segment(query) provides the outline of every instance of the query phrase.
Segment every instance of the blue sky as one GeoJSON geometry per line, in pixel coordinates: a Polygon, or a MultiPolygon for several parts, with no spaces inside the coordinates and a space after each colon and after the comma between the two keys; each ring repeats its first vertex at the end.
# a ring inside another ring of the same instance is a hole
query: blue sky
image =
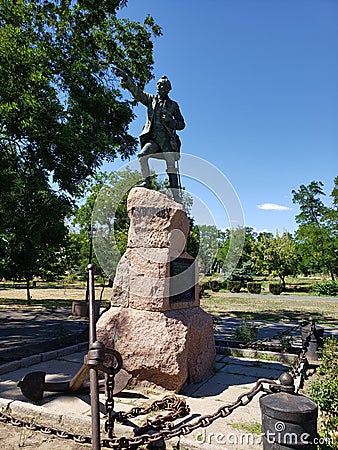
{"type": "MultiPolygon", "coordinates": [[[[297,227],[294,218],[299,209],[292,202],[291,190],[315,180],[324,182],[325,192],[329,195],[333,187],[333,178],[337,176],[338,146],[338,1],[331,0],[129,0],[121,15],[142,22],[149,12],[162,28],[164,36],[154,39],[154,80],[147,85],[146,90],[155,93],[155,81],[164,74],[170,78],[173,88],[169,96],[178,102],[186,122],[186,128],[180,134],[183,152],[206,160],[220,170],[227,178],[237,194],[242,206],[246,225],[261,231],[294,231],[297,227]]],[[[228,220],[212,197],[203,199],[208,205],[219,229],[228,226],[228,220]]],[[[137,137],[145,121],[145,108],[141,105],[135,109],[137,117],[129,130],[137,137]]],[[[189,186],[195,196],[203,196],[198,186],[189,186]]],[[[116,162],[104,168],[112,171],[118,168],[120,163],[116,162]]]]}

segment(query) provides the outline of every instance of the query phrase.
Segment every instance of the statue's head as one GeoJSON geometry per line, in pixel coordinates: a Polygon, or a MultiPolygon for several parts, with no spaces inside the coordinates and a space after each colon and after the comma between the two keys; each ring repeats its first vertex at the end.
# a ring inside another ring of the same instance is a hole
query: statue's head
{"type": "Polygon", "coordinates": [[[157,92],[160,96],[167,95],[171,89],[171,84],[169,80],[166,76],[162,76],[157,82],[156,88],[157,86],[157,92]]]}

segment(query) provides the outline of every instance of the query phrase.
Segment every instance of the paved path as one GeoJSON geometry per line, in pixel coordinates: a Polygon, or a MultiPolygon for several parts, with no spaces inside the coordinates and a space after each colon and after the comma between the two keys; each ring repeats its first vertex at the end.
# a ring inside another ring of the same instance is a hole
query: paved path
{"type": "Polygon", "coordinates": [[[71,309],[66,307],[50,308],[41,308],[34,308],[14,309],[0,308],[0,337],[1,341],[0,354],[0,364],[16,359],[24,357],[41,352],[42,347],[46,350],[63,347],[78,340],[79,342],[87,339],[88,320],[84,319],[76,319],[71,316],[71,309]]]}
{"type": "MultiPolygon", "coordinates": [[[[48,423],[61,428],[90,433],[90,404],[88,395],[67,395],[46,393],[42,401],[37,404],[32,404],[25,399],[17,386],[17,382],[26,374],[35,371],[43,371],[47,373],[47,381],[68,381],[82,365],[86,344],[80,344],[60,351],[54,350],[47,353],[38,354],[16,361],[0,366],[0,407],[5,410],[8,406],[13,416],[33,417],[38,422],[48,423]]],[[[259,378],[269,378],[276,379],[289,367],[277,361],[266,361],[219,355],[217,355],[217,371],[213,376],[199,383],[186,385],[180,394],[187,402],[191,410],[191,414],[180,422],[193,423],[200,415],[211,414],[220,408],[235,401],[239,395],[248,392],[259,378]]],[[[70,308],[47,309],[33,309],[24,311],[0,309],[0,335],[3,345],[0,354],[1,359],[4,345],[14,349],[22,346],[26,351],[34,345],[41,350],[50,339],[54,338],[57,331],[75,336],[85,332],[89,324],[85,319],[75,320],[70,317],[70,308]]],[[[181,439],[181,448],[209,450],[239,449],[257,450],[262,448],[259,430],[260,421],[259,393],[248,406],[237,408],[229,417],[217,420],[206,428],[199,428],[189,435],[181,439]]],[[[170,393],[146,389],[134,390],[127,389],[115,398],[116,410],[128,410],[136,406],[146,406],[170,393]]],[[[262,338],[273,335],[295,324],[283,323],[260,322],[258,338],[262,338]]],[[[217,325],[216,337],[226,339],[241,323],[240,319],[226,318],[217,325]]],[[[127,426],[116,425],[116,435],[132,435],[133,429],[141,423],[135,419],[127,426]]],[[[105,396],[101,395],[102,424],[104,422],[104,410],[105,396]]],[[[338,327],[331,327],[325,332],[338,336],[338,327]]],[[[0,448],[6,448],[0,437],[0,448]]],[[[69,448],[65,440],[64,449],[69,448]]]]}
{"type": "MultiPolygon", "coordinates": [[[[67,354],[26,367],[22,367],[7,373],[0,375],[0,407],[6,409],[9,405],[12,416],[35,417],[36,422],[53,423],[55,427],[66,429],[79,430],[89,433],[90,415],[90,403],[89,396],[85,394],[69,396],[61,394],[45,393],[43,400],[37,404],[32,404],[27,401],[17,386],[17,382],[28,373],[38,371],[43,371],[47,373],[46,381],[67,381],[73,376],[82,364],[85,351],[67,354]]],[[[268,361],[257,361],[249,359],[217,355],[217,370],[215,374],[202,382],[185,386],[180,394],[186,401],[192,411],[189,416],[179,421],[188,424],[192,423],[202,415],[215,413],[221,406],[234,402],[240,395],[248,392],[259,378],[269,378],[276,379],[289,367],[278,362],[268,361]]],[[[191,449],[235,449],[244,448],[250,450],[257,450],[262,448],[258,429],[261,421],[258,394],[248,406],[238,408],[231,415],[224,419],[219,419],[206,428],[199,428],[189,435],[181,439],[182,448],[187,447],[191,449]],[[239,445],[242,440],[245,444],[243,447],[239,445]]],[[[172,393],[165,391],[157,391],[146,389],[127,390],[118,395],[115,399],[116,410],[129,410],[133,407],[141,407],[150,405],[153,401],[172,393]]],[[[141,423],[136,419],[128,426],[116,425],[116,434],[133,436],[132,430],[141,423]]],[[[105,397],[102,393],[100,397],[102,408],[102,424],[104,421],[104,407],[105,397]]]]}

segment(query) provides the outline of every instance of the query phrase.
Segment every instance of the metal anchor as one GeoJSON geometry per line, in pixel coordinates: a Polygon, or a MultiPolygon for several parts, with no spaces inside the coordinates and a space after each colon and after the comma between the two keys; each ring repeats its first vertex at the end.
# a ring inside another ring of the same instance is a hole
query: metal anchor
{"type": "MultiPolygon", "coordinates": [[[[22,393],[29,400],[35,402],[41,401],[45,391],[52,392],[69,393],[82,391],[90,388],[90,384],[88,380],[90,369],[98,370],[106,374],[115,374],[115,381],[114,394],[118,393],[124,389],[132,376],[122,369],[122,358],[119,352],[105,347],[100,342],[96,341],[90,347],[90,349],[84,359],[84,363],[70,381],[58,382],[45,382],[46,372],[40,371],[32,372],[24,376],[18,383],[22,393]],[[104,359],[106,355],[113,356],[113,363],[108,367],[103,364],[104,359]]],[[[105,386],[105,378],[99,381],[100,388],[105,386]]]]}

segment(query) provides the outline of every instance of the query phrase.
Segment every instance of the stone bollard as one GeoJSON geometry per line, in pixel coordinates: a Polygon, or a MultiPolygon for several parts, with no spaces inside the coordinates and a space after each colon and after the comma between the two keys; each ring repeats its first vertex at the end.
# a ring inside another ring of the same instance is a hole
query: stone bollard
{"type": "Polygon", "coordinates": [[[291,449],[304,450],[315,450],[318,446],[313,442],[316,442],[317,435],[317,421],[318,409],[316,404],[310,399],[302,395],[295,394],[292,376],[284,372],[280,378],[281,385],[280,392],[266,395],[260,398],[260,404],[262,416],[262,424],[263,446],[263,450],[287,450],[291,449]]]}
{"type": "Polygon", "coordinates": [[[306,358],[310,364],[318,364],[319,360],[318,359],[318,350],[322,345],[323,341],[324,327],[316,326],[314,320],[310,324],[306,325],[301,328],[302,337],[302,341],[303,347],[310,334],[309,342],[307,347],[306,358]]]}

